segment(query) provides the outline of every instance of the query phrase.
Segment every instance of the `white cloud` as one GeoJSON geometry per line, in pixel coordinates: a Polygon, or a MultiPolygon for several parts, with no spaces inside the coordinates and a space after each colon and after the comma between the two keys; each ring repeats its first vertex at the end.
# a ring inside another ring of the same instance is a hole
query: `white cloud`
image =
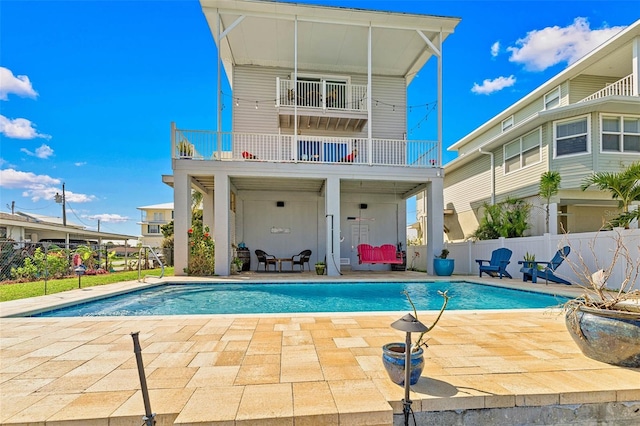
{"type": "Polygon", "coordinates": [[[54,150],[47,145],[43,143],[40,147],[35,150],[35,152],[32,152],[25,148],[21,148],[20,151],[26,153],[27,155],[34,156],[41,159],[46,159],[53,155],[54,151],[54,150]]]}
{"type": "Polygon", "coordinates": [[[500,43],[501,42],[497,41],[491,45],[491,56],[493,57],[497,57],[499,53],[500,49],[500,43]]]}
{"type": "Polygon", "coordinates": [[[492,80],[488,79],[483,80],[481,86],[474,82],[473,88],[470,90],[474,93],[479,94],[483,94],[488,95],[492,93],[514,85],[517,79],[512,75],[508,77],[501,76],[492,80]]]}
{"type": "Polygon", "coordinates": [[[511,52],[510,62],[522,63],[527,71],[542,71],[561,62],[573,63],[625,28],[624,26],[606,27],[592,30],[587,19],[582,17],[577,17],[571,25],[564,27],[554,26],[528,32],[525,38],[518,39],[515,46],[507,47],[507,51],[511,52]]]}
{"type": "Polygon", "coordinates": [[[116,214],[97,214],[99,215],[95,215],[87,216],[88,219],[93,220],[100,220],[101,222],[110,223],[119,223],[126,222],[130,220],[130,218],[116,214]]]}
{"type": "Polygon", "coordinates": [[[10,119],[0,114],[0,134],[4,134],[6,137],[18,139],[30,139],[39,138],[50,139],[51,135],[42,134],[37,132],[32,122],[24,118],[10,119]]]}
{"type": "MultiPolygon", "coordinates": [[[[60,179],[54,178],[47,175],[39,175],[29,172],[24,172],[13,169],[2,169],[0,172],[0,187],[8,189],[24,189],[22,196],[30,198],[35,202],[41,199],[48,200],[54,200],[56,193],[62,193],[62,189],[57,187],[61,182],[60,179]]],[[[81,194],[65,191],[65,200],[78,203],[91,202],[97,198],[92,195],[81,194]]]]}
{"type": "Polygon", "coordinates": [[[0,100],[8,100],[8,94],[12,93],[22,97],[28,97],[35,98],[39,95],[33,88],[28,76],[22,75],[14,76],[11,70],[4,67],[0,67],[0,100]]]}
{"type": "Polygon", "coordinates": [[[75,162],[74,165],[78,167],[79,167],[83,166],[87,164],[87,162],[75,162]]]}

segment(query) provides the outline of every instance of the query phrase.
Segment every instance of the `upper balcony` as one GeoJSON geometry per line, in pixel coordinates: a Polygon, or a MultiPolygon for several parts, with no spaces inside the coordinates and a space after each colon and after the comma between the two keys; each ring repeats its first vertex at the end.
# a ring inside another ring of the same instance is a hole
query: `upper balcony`
{"type": "Polygon", "coordinates": [[[440,167],[439,146],[438,141],[399,140],[374,138],[370,140],[366,138],[307,136],[249,133],[223,132],[177,129],[172,122],[172,159],[190,159],[216,161],[240,161],[285,163],[332,164],[340,163],[350,164],[431,168],[440,167]]]}
{"type": "Polygon", "coordinates": [[[608,85],[604,88],[581,100],[578,102],[585,102],[611,96],[616,96],[629,97],[634,96],[633,83],[633,74],[631,74],[613,83],[608,85]]]}
{"type": "Polygon", "coordinates": [[[294,118],[298,119],[297,127],[310,127],[358,132],[362,130],[367,122],[368,116],[367,104],[368,92],[366,85],[359,85],[319,78],[315,79],[298,79],[297,84],[293,80],[277,78],[276,83],[276,107],[278,108],[280,128],[294,128],[294,118]]]}

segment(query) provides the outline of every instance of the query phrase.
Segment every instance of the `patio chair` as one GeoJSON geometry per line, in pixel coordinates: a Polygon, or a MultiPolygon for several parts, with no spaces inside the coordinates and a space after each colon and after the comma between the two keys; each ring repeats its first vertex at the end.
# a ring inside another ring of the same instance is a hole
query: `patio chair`
{"type": "Polygon", "coordinates": [[[304,250],[299,253],[299,254],[292,256],[292,270],[295,265],[300,265],[300,269],[301,273],[304,269],[304,265],[307,264],[309,272],[310,270],[310,257],[313,251],[309,250],[304,250]]]}
{"type": "Polygon", "coordinates": [[[519,261],[518,264],[525,264],[521,270],[523,274],[523,281],[530,279],[532,283],[537,283],[537,278],[544,278],[546,282],[551,281],[557,283],[568,285],[572,284],[568,281],[563,279],[555,275],[555,273],[564,260],[570,253],[570,248],[568,245],[557,251],[553,258],[549,262],[543,261],[519,261]],[[543,269],[538,268],[539,263],[545,265],[543,269]]]}
{"type": "Polygon", "coordinates": [[[479,276],[482,277],[482,272],[486,273],[492,277],[499,276],[501,280],[504,275],[511,279],[512,277],[506,269],[507,266],[510,262],[512,251],[507,248],[500,248],[493,251],[490,260],[475,259],[479,266],[479,276]],[[487,265],[483,264],[487,261],[487,265]]]}
{"type": "Polygon", "coordinates": [[[264,270],[267,271],[270,265],[274,265],[274,271],[276,271],[277,258],[275,256],[267,254],[265,251],[257,249],[255,252],[258,262],[257,269],[256,267],[256,272],[258,272],[260,264],[264,264],[264,270]]]}

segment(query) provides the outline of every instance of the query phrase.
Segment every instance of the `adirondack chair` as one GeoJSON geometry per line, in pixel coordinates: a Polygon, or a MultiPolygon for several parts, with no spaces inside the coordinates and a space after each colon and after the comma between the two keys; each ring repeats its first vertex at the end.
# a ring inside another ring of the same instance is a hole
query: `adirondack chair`
{"type": "Polygon", "coordinates": [[[523,274],[523,281],[530,279],[532,283],[537,283],[537,278],[544,278],[546,282],[550,281],[567,285],[571,285],[571,283],[555,275],[556,271],[570,252],[570,246],[566,246],[557,251],[552,260],[548,262],[544,261],[519,261],[518,264],[525,264],[521,270],[523,274]],[[547,265],[542,269],[538,268],[539,264],[547,265]]]}
{"type": "Polygon", "coordinates": [[[479,275],[481,278],[483,272],[493,277],[499,276],[502,280],[503,275],[512,278],[512,277],[506,269],[507,266],[510,262],[512,251],[507,248],[500,248],[493,251],[490,260],[475,259],[479,266],[479,275]],[[486,265],[483,263],[487,262],[486,265]]]}

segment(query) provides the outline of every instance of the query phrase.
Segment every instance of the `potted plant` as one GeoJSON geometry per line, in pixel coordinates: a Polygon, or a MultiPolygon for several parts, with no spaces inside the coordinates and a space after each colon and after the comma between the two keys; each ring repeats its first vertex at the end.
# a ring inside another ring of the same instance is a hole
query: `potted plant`
{"type": "Polygon", "coordinates": [[[315,269],[317,274],[320,275],[324,275],[326,266],[325,262],[321,261],[319,261],[315,263],[315,269]]]}
{"type": "Polygon", "coordinates": [[[453,272],[454,268],[454,259],[448,259],[449,249],[443,248],[440,255],[435,257],[433,262],[435,274],[439,276],[451,276],[453,272]]]}
{"type": "MultiPolygon", "coordinates": [[[[382,356],[383,364],[391,380],[400,386],[404,386],[405,376],[405,342],[393,342],[384,345],[382,348],[383,352],[382,356]]],[[[411,368],[409,381],[411,385],[416,385],[424,367],[424,348],[428,347],[425,337],[426,334],[433,329],[440,319],[448,303],[449,297],[446,291],[438,291],[438,294],[442,296],[444,300],[442,306],[438,315],[430,327],[424,332],[422,332],[411,346],[411,357],[410,362],[411,368]]],[[[409,294],[406,290],[402,292],[412,307],[415,319],[418,320],[418,316],[416,308],[409,294]]]]}
{"type": "Polygon", "coordinates": [[[231,274],[237,274],[242,270],[243,262],[240,258],[236,257],[234,257],[231,263],[231,274]]]}
{"type": "MultiPolygon", "coordinates": [[[[613,238],[615,243],[611,260],[602,260],[608,266],[600,269],[597,257],[595,261],[597,271],[592,275],[582,254],[578,254],[578,262],[567,259],[567,263],[582,282],[583,295],[564,304],[565,323],[570,334],[584,355],[595,360],[615,365],[634,368],[640,368],[640,290],[632,290],[640,275],[640,260],[637,254],[640,249],[640,244],[631,250],[626,245],[620,233],[615,229],[616,234],[613,238]],[[618,261],[624,263],[624,277],[621,283],[612,283],[612,288],[607,287],[607,281],[618,261]]],[[[589,245],[595,259],[595,249],[596,238],[589,245]]]]}
{"type": "Polygon", "coordinates": [[[178,153],[180,158],[191,158],[193,155],[193,145],[187,141],[183,140],[179,142],[178,147],[178,153]]]}

